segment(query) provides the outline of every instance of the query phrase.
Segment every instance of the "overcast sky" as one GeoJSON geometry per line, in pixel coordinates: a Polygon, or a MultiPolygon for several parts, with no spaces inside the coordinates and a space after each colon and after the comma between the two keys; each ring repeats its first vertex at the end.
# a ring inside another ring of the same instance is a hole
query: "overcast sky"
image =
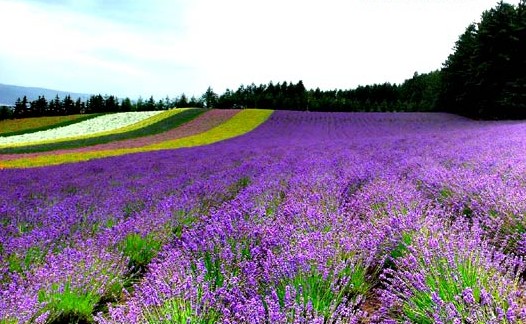
{"type": "MultiPolygon", "coordinates": [[[[242,84],[304,80],[306,88],[345,89],[367,84],[388,82],[401,83],[415,72],[427,72],[440,68],[460,35],[471,22],[478,21],[482,12],[495,6],[498,0],[220,0],[0,0],[0,83],[51,88],[76,92],[112,94],[134,98],[140,96],[173,97],[183,93],[200,96],[210,84],[216,92],[222,93],[226,88],[235,89],[242,84]]],[[[514,5],[519,0],[507,0],[514,5]]]]}

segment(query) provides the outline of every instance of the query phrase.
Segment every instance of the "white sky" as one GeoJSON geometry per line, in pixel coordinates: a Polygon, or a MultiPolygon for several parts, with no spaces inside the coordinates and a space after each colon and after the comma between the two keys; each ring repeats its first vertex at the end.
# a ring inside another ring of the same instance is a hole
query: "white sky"
{"type": "MultiPolygon", "coordinates": [[[[220,94],[227,88],[235,89],[242,84],[303,80],[307,88],[346,89],[367,84],[388,82],[401,83],[415,72],[427,72],[440,68],[460,35],[471,22],[478,21],[482,12],[495,6],[498,0],[217,0],[0,0],[0,83],[42,87],[76,92],[110,94],[135,98],[139,96],[173,97],[183,93],[199,96],[210,86],[220,94]]],[[[507,0],[514,5],[519,0],[507,0]]]]}

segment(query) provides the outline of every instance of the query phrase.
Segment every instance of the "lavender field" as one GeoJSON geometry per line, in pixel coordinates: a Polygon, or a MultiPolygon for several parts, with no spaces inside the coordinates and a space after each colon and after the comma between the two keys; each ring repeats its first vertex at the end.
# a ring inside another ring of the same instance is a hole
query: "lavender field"
{"type": "Polygon", "coordinates": [[[0,323],[470,323],[526,323],[526,296],[524,287],[526,244],[526,122],[478,122],[447,114],[401,113],[312,113],[277,111],[263,124],[249,134],[207,146],[136,154],[51,167],[0,170],[0,323]]]}

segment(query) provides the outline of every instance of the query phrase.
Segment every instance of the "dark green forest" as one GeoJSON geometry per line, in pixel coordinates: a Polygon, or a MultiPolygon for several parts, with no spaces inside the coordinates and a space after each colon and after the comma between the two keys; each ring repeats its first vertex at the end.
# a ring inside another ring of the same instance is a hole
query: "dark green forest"
{"type": "Polygon", "coordinates": [[[444,111],[477,119],[526,119],[526,0],[521,0],[517,6],[500,2],[493,8],[482,13],[480,22],[470,24],[459,38],[440,70],[420,74],[416,72],[402,84],[385,83],[362,86],[347,90],[334,90],[306,89],[302,81],[244,85],[235,90],[227,89],[223,94],[216,94],[210,86],[202,96],[189,98],[183,94],[178,97],[156,100],[152,97],[133,101],[128,98],[120,99],[111,95],[93,95],[87,101],[75,100],[67,96],[61,100],[58,96],[48,101],[43,96],[29,103],[26,97],[17,100],[14,110],[0,109],[0,119],[85,113],[96,113],[153,110],[161,110],[175,107],[234,108],[255,108],[310,111],[375,112],[395,111],[408,112],[444,111]]]}
{"type": "Polygon", "coordinates": [[[456,43],[453,54],[448,57],[441,71],[441,88],[437,109],[476,118],[491,119],[521,119],[526,118],[526,0],[521,0],[518,7],[501,2],[494,8],[484,12],[479,23],[469,25],[456,43]]]}

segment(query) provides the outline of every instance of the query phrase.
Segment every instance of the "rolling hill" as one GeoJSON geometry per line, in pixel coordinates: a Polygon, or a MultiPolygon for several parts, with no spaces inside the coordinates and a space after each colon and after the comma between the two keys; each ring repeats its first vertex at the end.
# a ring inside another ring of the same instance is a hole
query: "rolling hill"
{"type": "Polygon", "coordinates": [[[34,100],[43,95],[48,99],[53,98],[57,95],[62,98],[68,94],[75,99],[79,97],[83,100],[89,99],[90,94],[81,93],[77,93],[65,91],[42,88],[34,87],[27,87],[12,85],[0,84],[0,104],[14,105],[18,97],[22,98],[25,94],[30,102],[31,101],[34,100]]]}

